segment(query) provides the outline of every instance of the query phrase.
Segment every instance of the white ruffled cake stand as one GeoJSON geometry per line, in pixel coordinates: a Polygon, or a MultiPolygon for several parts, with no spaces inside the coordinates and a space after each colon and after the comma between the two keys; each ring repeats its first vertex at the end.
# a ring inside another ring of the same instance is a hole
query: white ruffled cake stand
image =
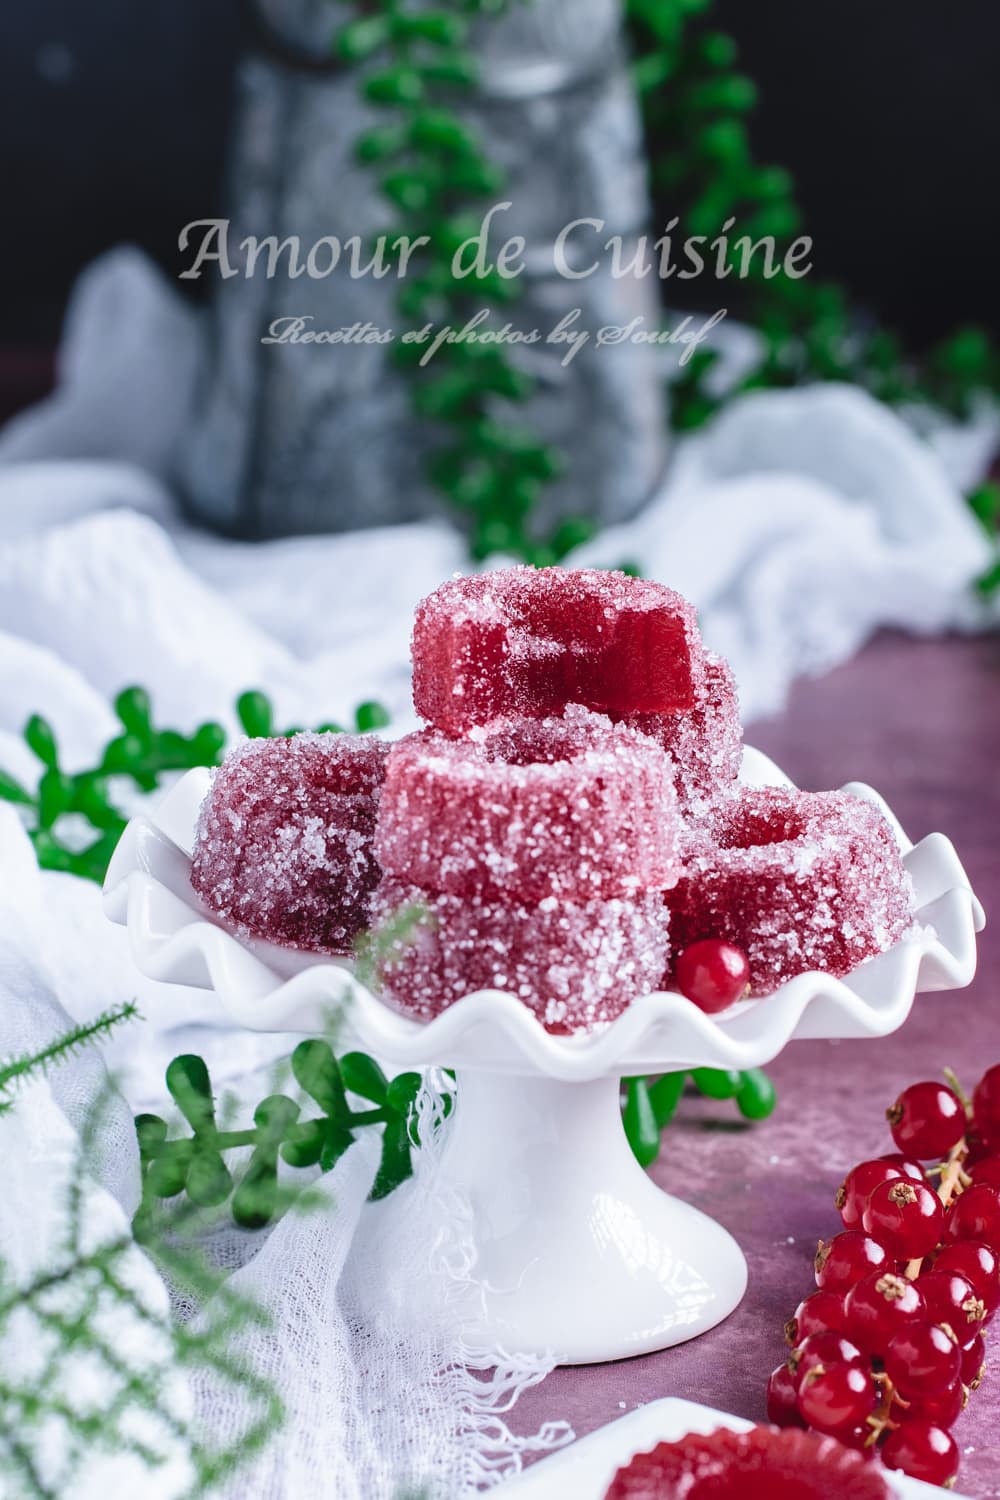
{"type": "MultiPolygon", "coordinates": [[[[563,1364],[607,1361],[673,1346],[712,1328],[738,1305],[746,1286],[746,1261],[732,1236],[711,1218],[657,1188],[632,1156],[620,1120],[620,1078],[698,1067],[743,1069],[768,1063],[793,1039],[877,1037],[891,1033],[907,1019],[915,993],[962,987],[972,980],[984,916],[950,840],[935,832],[913,846],[879,795],[859,782],[844,789],[875,802],[896,830],[916,892],[917,926],[912,934],[841,981],[817,971],[800,975],[763,1000],[742,1002],[718,1017],[707,1016],[680,994],[661,992],[641,998],[603,1032],[577,1037],[550,1036],[525,1007],[505,992],[483,991],[467,996],[427,1025],[398,1014],[355,980],[347,963],[302,954],[239,938],[206,910],[190,886],[190,857],[198,808],[208,785],[208,772],[192,771],[152,811],[131,821],[112,860],[105,886],[105,912],[127,928],[136,964],[151,979],[212,991],[231,1022],[256,1030],[322,1034],[338,1012],[359,1044],[395,1067],[442,1065],[458,1069],[458,1100],[441,1167],[467,1196],[474,1213],[484,1321],[468,1335],[512,1351],[551,1353],[563,1364]]],[[[790,784],[773,762],[748,747],[741,776],[748,785],[790,784]]]]}

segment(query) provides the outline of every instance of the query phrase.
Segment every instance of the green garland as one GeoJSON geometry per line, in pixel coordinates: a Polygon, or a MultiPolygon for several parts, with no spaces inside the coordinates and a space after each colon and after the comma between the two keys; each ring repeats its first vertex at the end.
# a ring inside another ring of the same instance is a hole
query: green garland
{"type": "MultiPolygon", "coordinates": [[[[364,99],[386,112],[386,123],[366,132],[357,142],[357,158],[376,172],[383,197],[395,212],[405,214],[407,235],[429,239],[400,280],[399,314],[413,330],[428,324],[461,328],[479,309],[504,307],[518,296],[518,283],[495,272],[475,278],[475,291],[452,271],[454,253],[481,225],[481,207],[493,202],[503,188],[503,173],[491,162],[479,139],[450,106],[450,99],[477,82],[476,56],[468,49],[469,14],[501,12],[506,0],[444,0],[432,11],[413,11],[401,0],[383,0],[375,14],[363,13],[340,32],[335,46],[344,60],[365,66],[360,75],[364,99]]],[[[531,523],[543,488],[564,467],[561,455],[527,426],[510,420],[506,410],[529,402],[535,383],[511,361],[504,346],[465,341],[443,345],[423,369],[424,345],[396,341],[395,354],[408,367],[414,413],[446,435],[428,463],[429,479],[467,524],[474,559],[501,552],[541,566],[556,563],[593,534],[594,525],[584,517],[568,517],[544,535],[531,523]]]]}
{"type": "MultiPolygon", "coordinates": [[[[476,281],[475,303],[450,269],[453,252],[480,225],[482,209],[502,191],[503,175],[451,102],[477,82],[477,61],[469,46],[469,17],[505,11],[507,0],[442,0],[433,11],[412,12],[403,0],[358,1],[358,17],[339,34],[336,46],[344,60],[359,65],[363,97],[386,111],[386,122],[359,138],[356,154],[377,175],[382,194],[411,234],[430,238],[414,276],[400,280],[399,309],[406,324],[462,324],[484,304],[501,310],[518,294],[517,282],[494,274],[476,281]]],[[[636,86],[643,110],[653,187],[691,234],[716,235],[729,217],[753,240],[769,234],[779,242],[799,232],[801,217],[788,171],[754,162],[746,120],[758,97],[752,80],[739,70],[734,38],[704,25],[713,0],[623,0],[636,86]]],[[[828,282],[764,276],[758,264],[747,282],[747,316],[763,337],[762,356],[735,388],[720,393],[712,382],[717,353],[699,349],[670,385],[670,421],[678,432],[699,427],[739,391],[830,379],[857,383],[887,403],[922,402],[967,418],[978,395],[1000,384],[1000,356],[980,329],[961,329],[919,363],[909,358],[893,332],[861,322],[842,288],[828,282]]],[[[444,346],[427,369],[420,369],[421,345],[396,343],[396,353],[410,368],[414,412],[447,435],[429,463],[430,480],[467,526],[474,559],[501,552],[541,566],[559,561],[594,533],[587,517],[569,517],[545,535],[540,533],[536,516],[544,488],[565,466],[561,455],[529,429],[497,415],[497,410],[529,404],[534,385],[501,348],[465,343],[444,346]]],[[[984,596],[1000,588],[1000,548],[996,563],[978,583],[984,596]]],[[[971,502],[995,540],[997,504],[986,520],[979,491],[971,502]]]]}
{"type": "MultiPolygon", "coordinates": [[[[94,768],[71,774],[62,768],[56,735],[49,721],[34,714],[22,732],[26,744],[41,764],[41,776],[34,792],[0,767],[0,799],[16,806],[24,816],[40,867],[73,874],[100,883],[128,820],[116,797],[116,781],[123,779],[144,794],[158,789],[164,777],[198,767],[218,766],[226,747],[226,732],[217,721],[204,722],[190,735],[154,726],[149,695],[142,687],[129,687],[117,696],[113,707],[123,730],[108,743],[94,768]]],[[[263,693],[253,690],[240,695],[235,709],[243,732],[252,738],[276,734],[272,704],[263,693]]],[[[356,709],[354,731],[360,734],[387,725],[388,712],[378,702],[365,702],[356,709]]],[[[341,724],[321,724],[320,731],[343,732],[341,724]]],[[[280,732],[291,735],[299,731],[293,728],[280,732]]]]}
{"type": "MultiPolygon", "coordinates": [[[[0,1371],[0,1465],[6,1494],[31,1500],[61,1500],[75,1493],[80,1479],[99,1453],[112,1457],[130,1454],[153,1475],[171,1456],[187,1460],[193,1477],[191,1500],[206,1496],[265,1448],[284,1421],[283,1405],[271,1381],[248,1369],[236,1351],[237,1342],[253,1324],[266,1324],[265,1314],[248,1298],[236,1295],[183,1234],[183,1219],[174,1220],[171,1239],[151,1241],[147,1247],[179,1297],[193,1299],[203,1310],[199,1323],[185,1323],[135,1291],[135,1241],[126,1233],[96,1239],[83,1213],[110,1091],[87,1113],[67,1185],[51,1261],[27,1275],[0,1259],[0,1338],[34,1354],[0,1371]],[[246,1405],[244,1430],[220,1446],[208,1443],[195,1418],[180,1414],[174,1397],[179,1379],[207,1374],[223,1386],[238,1386],[246,1405]],[[66,1380],[66,1372],[77,1368],[87,1373],[85,1381],[66,1380]],[[132,1328],[124,1347],[120,1339],[123,1316],[132,1328]]],[[[0,1070],[0,1114],[17,1105],[9,1091],[65,1061],[84,1044],[105,1041],[112,1030],[136,1013],[127,1005],[63,1035],[41,1049],[10,1058],[0,1070]]]]}

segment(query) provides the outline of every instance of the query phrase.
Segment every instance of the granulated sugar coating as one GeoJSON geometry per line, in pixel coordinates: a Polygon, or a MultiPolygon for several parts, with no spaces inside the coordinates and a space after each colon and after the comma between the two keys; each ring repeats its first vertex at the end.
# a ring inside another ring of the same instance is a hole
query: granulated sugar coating
{"type": "Polygon", "coordinates": [[[699,938],[718,937],[738,945],[748,954],[753,995],[767,994],[798,973],[816,969],[840,976],[895,943],[912,923],[913,892],[892,833],[881,813],[867,802],[843,792],[811,793],[775,788],[748,790],[719,809],[713,830],[690,857],[685,875],[667,898],[672,910],[672,945],[677,953],[699,938]]]}
{"type": "Polygon", "coordinates": [[[576,705],[559,718],[510,721],[470,740],[453,740],[432,729],[407,737],[391,750],[382,796],[375,853],[385,872],[425,889],[460,896],[478,895],[516,902],[555,896],[579,902],[671,887],[681,875],[680,848],[683,831],[674,790],[672,761],[651,739],[576,705]]]}
{"type": "Polygon", "coordinates": [[[573,702],[614,715],[669,712],[693,708],[704,693],[704,655],[692,605],[663,585],[608,571],[519,567],[448,581],[418,606],[413,639],[413,693],[417,713],[435,727],[456,736],[499,717],[549,717],[573,702]]]}
{"type": "Polygon", "coordinates": [[[379,793],[390,746],[374,737],[333,734],[300,734],[292,738],[252,739],[233,749],[216,772],[200,813],[192,869],[192,885],[211,909],[249,935],[291,947],[336,954],[349,952],[353,939],[367,925],[369,900],[380,875],[373,848],[379,793]]]}
{"type": "Polygon", "coordinates": [[[591,1030],[613,1020],[636,998],[656,988],[669,956],[669,913],[659,892],[633,898],[575,903],[550,897],[536,903],[513,903],[433,893],[385,876],[373,901],[373,921],[384,924],[401,911],[421,910],[424,915],[382,962],[383,997],[417,1019],[428,1021],[465,996],[479,989],[498,989],[512,994],[532,1010],[547,1030],[559,1033],[591,1030]]]}
{"type": "Polygon", "coordinates": [[[705,695],[703,701],[685,713],[632,715],[625,721],[657,741],[672,757],[676,767],[676,785],[681,813],[696,822],[705,819],[721,798],[735,789],[742,755],[742,731],[736,687],[731,668],[723,657],[710,653],[705,657],[705,695]]]}

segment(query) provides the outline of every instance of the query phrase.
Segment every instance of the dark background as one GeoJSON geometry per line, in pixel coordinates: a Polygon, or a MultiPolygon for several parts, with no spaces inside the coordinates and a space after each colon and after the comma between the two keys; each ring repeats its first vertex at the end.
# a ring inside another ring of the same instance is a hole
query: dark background
{"type": "MultiPolygon", "coordinates": [[[[903,332],[916,350],[961,322],[979,322],[1000,336],[1000,302],[995,291],[997,256],[997,162],[1000,156],[997,66],[1000,55],[1000,7],[992,0],[943,5],[940,0],[717,0],[711,22],[733,33],[761,96],[751,129],[757,157],[792,169],[819,273],[843,280],[860,303],[903,332]]],[[[0,123],[4,148],[0,179],[5,228],[0,239],[0,347],[46,345],[55,340],[68,290],[78,269],[106,247],[127,239],[150,250],[173,275],[178,268],[175,236],[186,221],[223,212],[222,169],[239,35],[238,0],[32,0],[31,6],[7,0],[0,13],[0,123]]]]}

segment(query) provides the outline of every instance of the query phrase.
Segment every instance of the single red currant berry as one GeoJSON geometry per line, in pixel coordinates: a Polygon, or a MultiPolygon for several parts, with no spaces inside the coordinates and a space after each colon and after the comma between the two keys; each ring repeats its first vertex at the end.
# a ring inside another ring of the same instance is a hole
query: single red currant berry
{"type": "Polygon", "coordinates": [[[920,1275],[918,1283],[926,1303],[928,1321],[950,1328],[963,1348],[976,1336],[986,1316],[986,1306],[976,1294],[971,1283],[964,1275],[936,1267],[920,1275]]]}
{"type": "Polygon", "coordinates": [[[817,1291],[800,1302],[793,1317],[786,1324],[784,1330],[786,1341],[793,1348],[814,1334],[827,1331],[846,1333],[846,1321],[843,1297],[837,1293],[826,1291],[817,1291]]]}
{"type": "Polygon", "coordinates": [[[966,1124],[965,1111],[958,1097],[950,1088],[935,1082],[923,1082],[912,1085],[903,1091],[887,1112],[893,1138],[900,1151],[921,1160],[934,1160],[944,1157],[964,1136],[966,1124]]]}
{"type": "Polygon", "coordinates": [[[845,1231],[827,1242],[820,1242],[814,1260],[815,1277],[818,1288],[844,1294],[859,1281],[874,1272],[890,1268],[892,1262],[886,1249],[873,1238],[861,1231],[845,1231]]]}
{"type": "Polygon", "coordinates": [[[985,1370],[985,1361],[986,1355],[984,1339],[980,1333],[962,1353],[960,1377],[962,1384],[972,1390],[979,1389],[985,1370]]]}
{"type": "Polygon", "coordinates": [[[1000,1139],[1000,1063],[990,1068],[983,1076],[975,1088],[973,1096],[973,1114],[975,1122],[982,1136],[989,1140],[1000,1139]]]}
{"type": "Polygon", "coordinates": [[[983,1242],[995,1250],[1000,1251],[1000,1188],[977,1180],[952,1202],[948,1212],[943,1236],[950,1240],[975,1240],[983,1242]]]}
{"type": "Polygon", "coordinates": [[[797,1385],[786,1362],[774,1370],[769,1378],[767,1386],[766,1408],[768,1421],[777,1427],[802,1427],[804,1423],[798,1409],[797,1396],[797,1385]]]}
{"type": "Polygon", "coordinates": [[[853,1429],[864,1423],[875,1405],[876,1387],[868,1371],[858,1364],[837,1364],[829,1366],[816,1366],[803,1378],[799,1388],[798,1405],[801,1416],[810,1427],[830,1435],[853,1429]]]}
{"type": "Polygon", "coordinates": [[[934,1270],[953,1271],[966,1277],[971,1284],[976,1295],[985,1305],[987,1322],[1000,1304],[1000,1261],[996,1252],[986,1244],[969,1240],[949,1242],[937,1253],[934,1263],[934,1270]]]}
{"type": "Polygon", "coordinates": [[[813,1334],[791,1352],[787,1363],[793,1378],[799,1387],[809,1371],[819,1366],[827,1367],[839,1364],[867,1364],[866,1357],[849,1339],[835,1332],[826,1331],[813,1334]]]}
{"type": "Polygon", "coordinates": [[[680,953],[675,962],[675,977],[680,992],[705,1012],[712,1014],[726,1009],[746,994],[750,977],[749,962],[743,950],[721,939],[707,938],[692,943],[680,953]]]}
{"type": "Polygon", "coordinates": [[[900,1395],[907,1399],[914,1395],[935,1395],[946,1389],[959,1378],[962,1366],[962,1354],[957,1341],[942,1329],[929,1323],[911,1322],[895,1334],[886,1348],[884,1356],[885,1369],[900,1395]]]}
{"type": "Polygon", "coordinates": [[[918,1162],[900,1153],[888,1153],[878,1159],[898,1167],[903,1175],[917,1182],[926,1183],[927,1179],[923,1169],[918,1162]]]}
{"type": "Polygon", "coordinates": [[[926,1321],[926,1304],[918,1284],[890,1271],[876,1273],[867,1277],[851,1289],[845,1303],[849,1337],[857,1346],[873,1355],[881,1355],[897,1332],[911,1321],[926,1321]]]}
{"type": "Polygon", "coordinates": [[[890,1420],[896,1424],[908,1420],[921,1420],[949,1430],[958,1419],[966,1404],[967,1394],[961,1379],[957,1379],[943,1391],[931,1396],[914,1395],[894,1401],[890,1411],[890,1420]]]}
{"type": "Polygon", "coordinates": [[[977,1185],[985,1183],[1000,1188],[1000,1156],[989,1155],[967,1167],[970,1176],[977,1185]]]}
{"type": "Polygon", "coordinates": [[[922,1258],[936,1248],[940,1241],[945,1219],[944,1210],[938,1196],[927,1186],[907,1180],[882,1182],[870,1195],[863,1217],[864,1229],[881,1242],[896,1260],[922,1258]]]}
{"type": "Polygon", "coordinates": [[[898,1166],[883,1160],[872,1160],[860,1164],[852,1169],[841,1184],[835,1196],[835,1205],[846,1229],[861,1228],[863,1213],[872,1192],[883,1182],[902,1179],[904,1175],[898,1166]]]}
{"type": "Polygon", "coordinates": [[[881,1450],[882,1463],[887,1468],[900,1471],[912,1477],[933,1485],[947,1485],[955,1479],[959,1466],[959,1452],[953,1437],[942,1428],[918,1419],[906,1421],[890,1434],[881,1450]]]}

